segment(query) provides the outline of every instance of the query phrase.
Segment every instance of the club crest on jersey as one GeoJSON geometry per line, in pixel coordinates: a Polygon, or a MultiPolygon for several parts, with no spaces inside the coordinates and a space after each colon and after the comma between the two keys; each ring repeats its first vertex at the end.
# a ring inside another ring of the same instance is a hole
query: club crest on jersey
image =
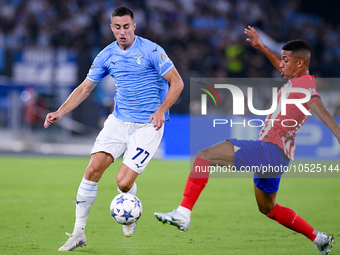
{"type": "Polygon", "coordinates": [[[132,57],[136,59],[137,64],[139,64],[140,66],[141,62],[141,58],[145,55],[139,55],[141,56],[132,57]]]}

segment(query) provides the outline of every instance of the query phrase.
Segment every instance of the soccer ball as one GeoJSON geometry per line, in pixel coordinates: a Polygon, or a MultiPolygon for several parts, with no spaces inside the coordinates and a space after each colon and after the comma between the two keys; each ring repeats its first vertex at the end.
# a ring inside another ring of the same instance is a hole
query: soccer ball
{"type": "Polygon", "coordinates": [[[110,212],[114,220],[121,224],[126,225],[128,225],[134,223],[141,217],[142,211],[142,204],[138,197],[129,193],[121,193],[123,194],[118,194],[112,201],[110,205],[110,212]]]}

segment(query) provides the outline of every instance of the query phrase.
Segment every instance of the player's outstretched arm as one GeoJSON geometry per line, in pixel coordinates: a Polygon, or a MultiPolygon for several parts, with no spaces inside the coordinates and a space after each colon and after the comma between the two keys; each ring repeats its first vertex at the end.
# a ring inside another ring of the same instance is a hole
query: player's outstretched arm
{"type": "Polygon", "coordinates": [[[154,127],[158,130],[162,127],[163,123],[165,120],[165,114],[169,108],[173,105],[179,96],[183,89],[184,85],[183,81],[176,68],[174,66],[167,74],[162,77],[170,83],[170,87],[166,97],[155,113],[151,115],[149,119],[149,124],[153,119],[154,123],[154,127]]]}
{"type": "Polygon", "coordinates": [[[279,67],[281,59],[281,58],[271,51],[263,42],[258,34],[258,33],[254,27],[248,26],[248,28],[245,28],[244,33],[250,37],[251,38],[247,38],[246,41],[251,44],[254,48],[259,50],[263,52],[264,54],[270,61],[277,70],[280,71],[280,67],[279,67]]]}
{"type": "Polygon", "coordinates": [[[74,109],[82,102],[87,98],[97,83],[95,83],[87,79],[85,79],[70,95],[68,98],[60,107],[56,112],[48,113],[45,119],[44,126],[44,128],[48,128],[51,124],[58,122],[63,116],[74,109]]]}
{"type": "Polygon", "coordinates": [[[317,115],[320,119],[332,132],[336,137],[339,143],[340,143],[340,128],[336,121],[335,120],[331,115],[325,108],[322,101],[321,100],[317,100],[313,102],[309,105],[309,106],[313,113],[317,115]]]}

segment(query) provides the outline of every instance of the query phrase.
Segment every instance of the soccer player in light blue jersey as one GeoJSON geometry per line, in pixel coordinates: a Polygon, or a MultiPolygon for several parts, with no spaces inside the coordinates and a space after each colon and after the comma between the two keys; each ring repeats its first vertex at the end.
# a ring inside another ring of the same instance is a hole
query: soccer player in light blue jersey
{"type": "MultiPolygon", "coordinates": [[[[159,146],[163,133],[164,127],[163,123],[169,119],[169,109],[177,99],[183,89],[183,82],[178,72],[162,47],[151,41],[135,35],[136,25],[132,11],[125,7],[119,7],[113,11],[110,26],[116,40],[101,51],[95,59],[86,78],[72,93],[56,112],[47,114],[44,125],[45,129],[58,121],[66,114],[74,109],[87,98],[98,82],[107,75],[111,75],[115,79],[116,90],[114,111],[107,119],[92,148],[90,161],[78,189],[76,207],[76,219],[73,232],[65,244],[58,249],[62,251],[70,251],[77,247],[86,245],[85,228],[90,209],[96,199],[98,182],[106,169],[119,157],[123,154],[123,162],[118,171],[116,178],[118,192],[125,192],[136,194],[137,188],[135,181],[138,175],[141,174],[159,146]]],[[[136,223],[129,225],[123,225],[123,234],[128,237],[134,234],[136,223]]]]}

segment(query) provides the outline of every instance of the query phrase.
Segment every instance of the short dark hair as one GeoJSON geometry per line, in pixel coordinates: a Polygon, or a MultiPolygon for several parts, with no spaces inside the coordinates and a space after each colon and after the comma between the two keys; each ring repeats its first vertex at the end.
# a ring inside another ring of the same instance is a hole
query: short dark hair
{"type": "Polygon", "coordinates": [[[294,40],[287,42],[282,48],[282,50],[289,51],[297,52],[298,51],[306,51],[311,52],[311,51],[308,45],[302,40],[294,40]]]}
{"type": "Polygon", "coordinates": [[[115,9],[112,13],[111,18],[115,17],[116,16],[123,17],[121,16],[129,15],[133,21],[134,18],[134,15],[132,11],[129,8],[125,7],[119,7],[115,9]]]}

